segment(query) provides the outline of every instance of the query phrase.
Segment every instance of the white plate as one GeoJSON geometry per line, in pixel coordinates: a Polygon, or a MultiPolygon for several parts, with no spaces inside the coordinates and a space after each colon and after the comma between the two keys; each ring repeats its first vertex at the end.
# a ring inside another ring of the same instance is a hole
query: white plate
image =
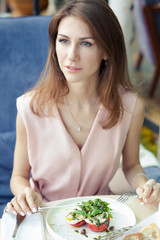
{"type": "MultiPolygon", "coordinates": [[[[88,225],[84,225],[81,227],[76,228],[70,225],[66,220],[66,215],[74,209],[74,207],[69,207],[63,208],[65,207],[56,209],[56,208],[49,210],[46,216],[46,223],[48,231],[52,237],[56,239],[57,240],[87,240],[85,239],[91,240],[95,237],[101,236],[106,234],[105,232],[101,232],[99,233],[91,231],[87,226],[88,225]],[[82,236],[80,233],[82,229],[86,229],[86,230],[88,237],[87,239],[83,234],[82,236]],[[75,232],[75,230],[79,230],[79,233],[75,232]]],[[[115,210],[111,212],[111,213],[113,217],[110,222],[110,226],[114,226],[115,230],[125,226],[132,225],[136,224],[136,220],[135,216],[133,212],[129,207],[124,204],[118,204],[117,206],[116,204],[115,210]]],[[[71,199],[63,201],[63,203],[59,204],[58,205],[58,206],[66,204],[75,205],[84,201],[92,200],[96,198],[100,198],[100,199],[109,203],[110,203],[109,207],[111,208],[115,204],[115,200],[108,198],[101,198],[97,196],[91,197],[83,197],[71,199]]]]}

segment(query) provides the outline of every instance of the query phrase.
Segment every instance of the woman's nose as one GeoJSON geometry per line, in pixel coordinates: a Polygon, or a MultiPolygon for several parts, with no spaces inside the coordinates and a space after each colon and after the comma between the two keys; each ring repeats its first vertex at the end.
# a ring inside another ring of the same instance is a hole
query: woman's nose
{"type": "Polygon", "coordinates": [[[69,60],[76,61],[80,60],[79,59],[79,54],[78,47],[76,46],[70,46],[68,53],[68,56],[69,60]]]}

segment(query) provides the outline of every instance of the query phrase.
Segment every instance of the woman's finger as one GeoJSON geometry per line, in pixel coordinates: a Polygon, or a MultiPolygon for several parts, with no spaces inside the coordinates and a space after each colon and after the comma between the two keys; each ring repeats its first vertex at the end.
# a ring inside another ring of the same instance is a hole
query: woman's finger
{"type": "Polygon", "coordinates": [[[159,183],[155,183],[157,184],[153,185],[152,190],[152,192],[150,196],[148,197],[147,202],[147,203],[158,202],[159,202],[160,192],[160,184],[159,183]]]}
{"type": "Polygon", "coordinates": [[[136,192],[137,194],[141,204],[144,204],[143,196],[144,194],[144,190],[143,186],[141,186],[137,188],[136,192]]]}
{"type": "Polygon", "coordinates": [[[147,181],[144,185],[144,190],[143,199],[146,203],[147,202],[149,198],[152,194],[154,190],[155,189],[153,189],[156,184],[156,181],[153,179],[151,179],[147,181]]]}
{"type": "Polygon", "coordinates": [[[26,196],[23,192],[22,194],[19,194],[12,199],[11,202],[11,203],[16,211],[17,212],[22,216],[27,215],[25,214],[30,215],[31,215],[30,209],[27,202],[26,201],[26,196]]]}
{"type": "Polygon", "coordinates": [[[36,199],[37,201],[36,197],[36,193],[30,188],[26,188],[25,190],[26,196],[26,200],[30,209],[30,211],[34,212],[33,213],[37,212],[37,204],[36,199]]]}
{"type": "Polygon", "coordinates": [[[16,212],[20,214],[22,216],[26,215],[25,214],[24,212],[17,201],[17,197],[14,197],[11,201],[11,203],[16,212]]]}
{"type": "Polygon", "coordinates": [[[144,198],[143,197],[143,194],[144,190],[142,186],[141,186],[137,188],[136,191],[137,194],[140,199],[144,198]]]}
{"type": "Polygon", "coordinates": [[[8,202],[6,208],[6,210],[16,215],[17,215],[17,212],[11,202],[8,202]]]}
{"type": "Polygon", "coordinates": [[[28,215],[30,216],[32,214],[30,208],[26,199],[26,195],[24,194],[22,195],[18,195],[17,198],[17,202],[22,210],[22,212],[23,212],[28,215]]]}

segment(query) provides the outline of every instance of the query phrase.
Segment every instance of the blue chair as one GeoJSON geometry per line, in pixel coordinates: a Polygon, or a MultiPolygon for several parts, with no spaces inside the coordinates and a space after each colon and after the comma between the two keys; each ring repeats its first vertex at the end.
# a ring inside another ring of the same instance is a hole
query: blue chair
{"type": "Polygon", "coordinates": [[[10,190],[9,184],[13,165],[13,158],[16,134],[15,129],[16,116],[17,112],[16,107],[16,98],[22,94],[36,83],[45,64],[48,53],[48,26],[52,16],[30,16],[32,17],[8,18],[1,18],[0,21],[0,110],[0,180],[0,218],[3,212],[3,209],[6,204],[13,196],[10,190]]]}
{"type": "Polygon", "coordinates": [[[133,0],[134,5],[133,12],[136,33],[139,45],[140,51],[138,60],[136,64],[136,70],[139,70],[143,57],[147,59],[155,68],[149,91],[149,96],[151,97],[153,96],[157,86],[159,78],[160,78],[160,0],[133,0]]]}

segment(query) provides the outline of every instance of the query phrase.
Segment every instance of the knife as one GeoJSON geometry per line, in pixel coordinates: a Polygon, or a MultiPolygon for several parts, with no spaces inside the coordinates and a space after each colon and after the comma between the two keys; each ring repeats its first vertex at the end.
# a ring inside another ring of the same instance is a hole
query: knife
{"type": "Polygon", "coordinates": [[[16,239],[16,235],[19,227],[22,221],[24,220],[25,216],[21,216],[20,214],[17,214],[16,219],[16,223],[12,236],[12,240],[15,240],[16,239]]]}
{"type": "Polygon", "coordinates": [[[46,210],[47,209],[60,208],[74,207],[78,207],[78,205],[74,204],[75,205],[71,204],[73,205],[70,204],[68,205],[54,205],[50,206],[38,207],[38,211],[46,210]]]}
{"type": "Polygon", "coordinates": [[[95,240],[103,240],[114,239],[121,236],[127,231],[133,227],[134,226],[126,226],[128,227],[124,227],[108,233],[109,234],[96,238],[93,239],[95,240]]]}

